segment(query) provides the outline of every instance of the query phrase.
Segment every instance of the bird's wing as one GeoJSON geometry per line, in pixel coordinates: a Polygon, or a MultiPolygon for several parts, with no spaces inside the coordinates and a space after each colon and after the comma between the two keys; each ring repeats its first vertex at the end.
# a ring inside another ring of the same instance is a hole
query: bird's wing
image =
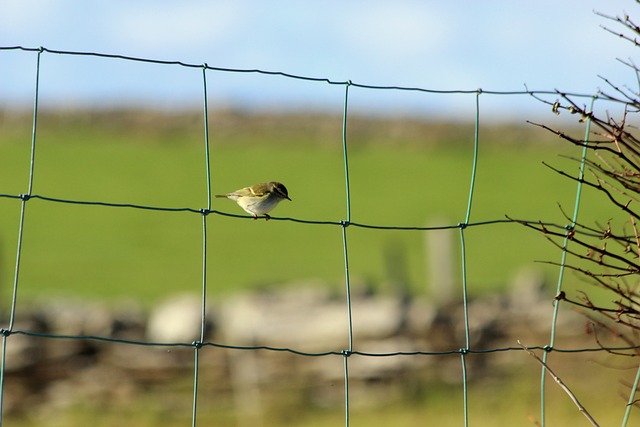
{"type": "Polygon", "coordinates": [[[267,184],[265,183],[260,183],[262,184],[257,184],[252,187],[246,187],[239,191],[247,191],[249,196],[249,194],[254,196],[261,197],[268,194],[269,192],[269,188],[267,184]]]}
{"type": "Polygon", "coordinates": [[[265,183],[257,184],[252,187],[246,187],[227,194],[222,195],[218,195],[214,196],[222,198],[227,197],[227,198],[232,197],[261,197],[269,194],[269,186],[265,183]]]}

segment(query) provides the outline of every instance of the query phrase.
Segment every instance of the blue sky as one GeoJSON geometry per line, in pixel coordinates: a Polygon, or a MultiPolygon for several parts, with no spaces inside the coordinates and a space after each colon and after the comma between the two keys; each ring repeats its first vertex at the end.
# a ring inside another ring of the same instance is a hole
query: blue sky
{"type": "MultiPolygon", "coordinates": [[[[420,87],[439,90],[478,89],[504,91],[531,89],[592,93],[606,84],[597,76],[602,75],[617,83],[634,85],[635,78],[629,69],[615,59],[634,57],[638,49],[599,28],[602,24],[618,29],[616,24],[594,14],[594,9],[612,15],[628,13],[640,23],[640,7],[632,0],[611,0],[463,1],[385,1],[263,2],[252,0],[214,1],[131,1],[89,2],[77,0],[1,0],[0,46],[44,47],[59,50],[100,52],[241,69],[259,69],[375,85],[420,87]]],[[[89,58],[44,54],[42,59],[41,92],[43,105],[49,106],[150,104],[164,109],[200,105],[203,96],[200,70],[89,58]]],[[[344,87],[249,74],[210,73],[208,79],[210,98],[214,104],[231,107],[283,108],[288,109],[313,108],[340,109],[344,87]]],[[[350,95],[356,109],[453,115],[473,109],[473,96],[434,96],[353,90],[350,95]]],[[[28,105],[32,102],[35,53],[0,50],[0,103],[11,105],[28,105]]],[[[486,99],[487,109],[505,116],[518,109],[537,108],[530,98],[486,99]]]]}

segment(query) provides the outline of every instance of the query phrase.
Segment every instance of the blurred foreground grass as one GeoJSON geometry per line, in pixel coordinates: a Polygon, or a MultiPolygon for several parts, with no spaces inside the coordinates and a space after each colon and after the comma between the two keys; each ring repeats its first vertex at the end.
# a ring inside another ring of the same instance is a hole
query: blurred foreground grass
{"type": "MultiPolygon", "coordinates": [[[[200,291],[201,285],[202,218],[199,214],[53,203],[32,199],[27,204],[20,282],[21,302],[52,293],[114,299],[127,298],[149,302],[180,291],[200,291]]],[[[159,113],[124,111],[96,113],[42,113],[38,126],[33,194],[65,199],[200,209],[207,206],[203,120],[196,114],[163,115],[159,113]]],[[[352,118],[348,125],[351,220],[356,223],[405,226],[452,225],[465,221],[473,155],[473,125],[454,123],[429,123],[410,120],[352,118]]],[[[346,220],[345,187],[341,121],[338,117],[295,115],[248,115],[213,112],[210,127],[212,193],[222,193],[269,179],[286,183],[293,201],[280,204],[273,216],[332,221],[346,220]]],[[[267,222],[212,215],[208,216],[208,290],[215,294],[297,280],[319,278],[340,287],[344,276],[341,230],[338,226],[311,225],[275,220],[267,222]]],[[[471,223],[510,217],[566,223],[558,204],[571,214],[576,185],[543,166],[542,160],[575,171],[578,165],[558,155],[580,155],[578,150],[534,127],[496,126],[482,127],[471,223]]],[[[465,232],[471,294],[503,288],[518,270],[539,260],[559,260],[559,252],[538,234],[512,223],[468,228],[465,232]]],[[[361,229],[352,226],[348,231],[351,277],[357,282],[380,288],[393,281],[398,258],[412,293],[428,291],[427,232],[361,229]]],[[[30,117],[4,113],[0,122],[0,194],[18,195],[27,192],[31,134],[30,117]]],[[[12,284],[21,201],[0,197],[0,284],[6,297],[12,284]]],[[[612,217],[608,207],[586,193],[582,210],[597,219],[612,217]]],[[[214,198],[212,209],[244,215],[232,201],[214,198]]],[[[460,247],[457,229],[450,232],[454,248],[460,247]]],[[[451,254],[457,270],[459,251],[451,254]]]]}
{"type": "MultiPolygon", "coordinates": [[[[330,399],[332,404],[319,405],[308,402],[315,391],[288,384],[263,384],[257,394],[252,393],[252,407],[242,406],[247,399],[240,398],[236,400],[228,394],[216,394],[205,388],[201,390],[198,406],[198,425],[257,426],[326,427],[344,425],[343,384],[336,384],[330,399]]],[[[7,425],[18,427],[80,426],[113,427],[122,425],[175,427],[191,424],[191,403],[189,385],[185,383],[178,394],[165,390],[161,392],[147,390],[138,394],[124,405],[114,407],[86,400],[68,407],[48,408],[43,412],[34,412],[6,418],[7,425]]],[[[357,391],[351,393],[350,425],[357,426],[379,427],[393,425],[408,427],[430,425],[446,427],[464,426],[463,393],[461,384],[428,383],[420,385],[412,396],[394,396],[394,384],[370,384],[384,390],[377,401],[361,401],[357,391]]],[[[540,421],[540,374],[539,365],[522,352],[522,365],[515,371],[471,381],[468,390],[468,416],[470,425],[482,427],[505,426],[536,426],[540,421]]],[[[618,368],[602,369],[602,357],[557,354],[549,360],[559,375],[593,417],[602,425],[620,425],[625,409],[627,387],[619,383],[618,368]],[[585,363],[599,366],[588,376],[584,375],[585,363]]],[[[547,382],[545,419],[548,425],[575,426],[588,426],[589,422],[560,387],[549,377],[547,382]]],[[[640,420],[638,412],[632,410],[628,425],[636,425],[640,420]]]]}

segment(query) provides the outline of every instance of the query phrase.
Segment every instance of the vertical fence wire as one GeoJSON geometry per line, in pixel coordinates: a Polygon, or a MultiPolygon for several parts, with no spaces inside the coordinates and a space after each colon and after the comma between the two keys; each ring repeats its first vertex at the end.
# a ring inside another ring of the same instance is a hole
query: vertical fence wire
{"type": "Polygon", "coordinates": [[[465,427],[469,425],[468,416],[468,385],[467,362],[466,358],[470,347],[470,338],[468,305],[467,266],[467,255],[465,239],[465,229],[470,221],[475,184],[478,159],[479,143],[480,105],[479,101],[482,90],[478,89],[475,100],[475,118],[474,141],[474,147],[471,176],[468,201],[465,217],[465,222],[459,225],[460,231],[461,253],[461,269],[465,334],[465,347],[460,350],[462,369],[463,395],[463,414],[465,427]]]}
{"type": "Polygon", "coordinates": [[[207,223],[208,215],[211,209],[212,198],[209,135],[208,104],[207,81],[207,64],[204,64],[202,68],[203,100],[203,118],[204,134],[205,156],[205,174],[207,194],[206,196],[207,208],[202,210],[202,283],[201,306],[200,338],[198,342],[194,343],[194,383],[192,413],[192,427],[195,427],[197,423],[197,417],[199,374],[199,353],[205,340],[206,335],[207,295],[207,248],[208,244],[207,223]]]}
{"type": "Polygon", "coordinates": [[[207,71],[208,65],[204,64],[202,69],[203,87],[203,110],[205,153],[205,160],[207,192],[207,211],[212,210],[212,191],[211,184],[212,186],[211,171],[211,162],[209,138],[209,124],[208,103],[207,80],[207,71]]]}
{"type": "Polygon", "coordinates": [[[464,231],[465,227],[463,224],[460,228],[461,256],[461,264],[462,268],[461,272],[462,280],[463,304],[465,327],[465,347],[460,350],[462,373],[463,395],[463,408],[464,426],[468,427],[468,386],[467,363],[467,356],[469,349],[469,334],[467,288],[467,265],[466,252],[465,235],[464,231]]]}
{"type": "Polygon", "coordinates": [[[342,137],[343,159],[344,164],[345,184],[346,212],[346,220],[348,224],[351,220],[351,202],[350,191],[349,168],[348,158],[347,137],[348,106],[349,98],[349,89],[351,85],[351,81],[346,81],[345,87],[343,109],[342,137]]]}
{"type": "Polygon", "coordinates": [[[32,127],[30,161],[27,193],[20,196],[21,204],[15,264],[11,302],[8,328],[2,331],[2,348],[0,372],[0,427],[3,426],[4,399],[7,346],[7,341],[15,326],[19,281],[25,222],[26,204],[33,191],[37,129],[39,104],[40,81],[41,59],[43,50],[41,47],[37,52],[36,64],[32,127]]]}
{"type": "Polygon", "coordinates": [[[476,176],[478,159],[480,115],[480,95],[482,94],[482,90],[478,89],[475,99],[475,116],[474,139],[474,145],[473,160],[471,174],[471,178],[467,209],[465,217],[465,224],[469,224],[470,221],[476,176]]]}
{"type": "MultiPolygon", "coordinates": [[[[570,239],[570,234],[574,229],[577,222],[581,200],[585,167],[588,148],[588,143],[590,135],[591,119],[589,116],[585,122],[585,126],[584,139],[580,162],[579,174],[576,191],[573,214],[571,224],[567,225],[562,250],[560,265],[558,275],[556,291],[557,296],[562,290],[564,276],[567,257],[567,250],[570,239]]],[[[542,358],[543,364],[541,371],[541,408],[541,427],[545,427],[546,409],[546,391],[546,379],[547,369],[545,368],[550,352],[554,348],[556,336],[557,322],[559,311],[559,300],[554,299],[549,343],[546,347],[542,358]]],[[[590,111],[593,112],[596,96],[591,98],[590,111]]]]}
{"type": "Polygon", "coordinates": [[[13,330],[15,319],[18,288],[19,276],[21,260],[26,203],[29,199],[33,191],[35,164],[36,142],[38,123],[39,97],[40,87],[40,81],[41,59],[43,51],[41,48],[37,53],[34,99],[33,110],[32,133],[31,143],[30,164],[28,182],[28,189],[26,194],[21,195],[21,207],[20,224],[18,236],[18,242],[15,266],[14,283],[11,309],[10,314],[9,331],[13,330]]]}
{"type": "Polygon", "coordinates": [[[192,414],[192,427],[196,427],[197,423],[197,406],[198,400],[199,378],[199,354],[201,347],[201,342],[198,341],[193,343],[194,353],[194,363],[193,386],[193,391],[192,414]]]}
{"type": "Polygon", "coordinates": [[[27,194],[30,196],[33,190],[36,146],[36,139],[38,127],[39,94],[40,88],[40,81],[41,59],[43,51],[41,47],[37,53],[35,86],[33,111],[32,132],[29,179],[28,190],[27,194]]]}
{"type": "Polygon", "coordinates": [[[640,365],[639,365],[633,385],[631,389],[628,401],[623,418],[622,422],[621,427],[626,427],[630,416],[631,410],[636,400],[635,396],[637,391],[640,384],[640,365]]]}
{"type": "Polygon", "coordinates": [[[201,309],[201,313],[200,336],[199,341],[193,343],[194,351],[194,370],[193,393],[192,418],[192,427],[196,427],[199,386],[199,354],[205,339],[206,329],[206,314],[207,310],[206,306],[207,302],[207,213],[203,211],[202,218],[202,286],[201,309]]]}
{"type": "Polygon", "coordinates": [[[345,85],[343,112],[342,135],[343,156],[345,179],[346,215],[346,220],[341,221],[341,225],[343,249],[345,272],[346,299],[348,323],[348,349],[342,352],[344,361],[345,405],[345,426],[349,427],[350,419],[349,371],[348,360],[353,350],[353,326],[350,279],[347,237],[347,229],[351,220],[351,205],[348,155],[347,138],[348,105],[349,101],[348,95],[351,84],[349,80],[345,85]]]}
{"type": "Polygon", "coordinates": [[[7,345],[8,332],[2,329],[2,346],[0,360],[1,365],[0,366],[0,427],[3,425],[4,401],[5,377],[7,345]]]}

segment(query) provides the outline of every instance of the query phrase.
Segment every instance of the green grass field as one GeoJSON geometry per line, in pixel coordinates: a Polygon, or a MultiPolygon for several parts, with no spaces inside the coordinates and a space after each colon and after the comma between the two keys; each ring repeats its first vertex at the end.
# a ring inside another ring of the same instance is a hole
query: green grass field
{"type": "MultiPolygon", "coordinates": [[[[21,302],[56,293],[111,299],[129,298],[147,303],[173,293],[202,289],[202,216],[188,212],[162,212],[124,208],[62,204],[33,199],[27,202],[20,279],[21,302]]],[[[156,116],[151,113],[42,115],[38,126],[33,194],[63,199],[199,209],[207,206],[204,135],[198,115],[156,116]]],[[[348,126],[351,221],[364,224],[414,226],[459,224],[465,220],[473,160],[473,126],[450,123],[431,124],[408,121],[354,119],[348,126]]],[[[210,126],[212,193],[223,193],[264,180],[280,180],[286,184],[294,202],[283,202],[273,214],[277,217],[334,221],[347,219],[341,121],[337,118],[274,115],[265,117],[233,116],[234,122],[217,117],[210,126]]],[[[289,221],[268,221],[212,215],[208,216],[208,288],[212,295],[305,279],[322,279],[336,288],[344,285],[344,269],[341,228],[334,225],[303,224],[289,221]]],[[[572,213],[576,185],[542,165],[542,160],[577,172],[577,165],[558,154],[578,155],[578,150],[532,127],[482,127],[476,181],[470,223],[511,217],[567,223],[557,205],[572,213]]],[[[535,260],[557,260],[561,254],[539,234],[514,224],[496,224],[465,229],[470,293],[479,293],[503,288],[521,267],[534,265],[535,260]]],[[[432,233],[420,231],[374,230],[352,227],[347,229],[351,280],[385,290],[396,271],[389,253],[403,254],[403,272],[413,293],[429,292],[426,241],[432,233]]],[[[0,194],[16,195],[27,192],[31,134],[30,117],[5,118],[0,135],[0,194]]],[[[20,208],[20,200],[0,197],[0,285],[7,296],[13,281],[20,208]]],[[[606,221],[613,214],[591,194],[585,194],[584,216],[606,221]]],[[[212,209],[237,214],[244,214],[232,201],[214,198],[212,209]]],[[[459,248],[459,231],[451,231],[454,247],[459,248]]],[[[554,275],[553,269],[535,263],[535,267],[554,275]]],[[[459,249],[452,254],[457,269],[459,264],[459,249]]]]}

